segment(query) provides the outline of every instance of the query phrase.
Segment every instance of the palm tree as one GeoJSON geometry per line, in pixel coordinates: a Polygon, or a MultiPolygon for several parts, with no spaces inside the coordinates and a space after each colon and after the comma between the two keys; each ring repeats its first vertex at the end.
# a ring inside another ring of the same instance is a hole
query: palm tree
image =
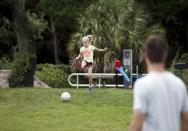
{"type": "Polygon", "coordinates": [[[149,21],[150,16],[144,9],[142,6],[137,4],[132,1],[127,1],[125,4],[123,10],[122,8],[122,12],[119,17],[121,26],[122,27],[122,31],[124,35],[124,43],[127,43],[121,46],[124,48],[128,48],[133,49],[134,64],[135,63],[143,62],[142,61],[141,57],[137,57],[141,55],[142,53],[142,48],[144,40],[150,35],[153,34],[159,33],[163,33],[165,32],[163,27],[160,25],[150,25],[150,19],[149,21]]]}
{"type": "Polygon", "coordinates": [[[100,72],[113,72],[113,62],[115,58],[121,58],[122,53],[122,49],[129,48],[133,49],[134,57],[135,57],[134,62],[137,63],[139,62],[139,54],[140,54],[143,41],[146,35],[153,33],[157,31],[157,33],[160,26],[148,26],[148,18],[149,16],[142,7],[137,5],[132,0],[128,0],[125,2],[122,1],[122,5],[112,4],[107,4],[108,2],[107,0],[103,0],[90,5],[84,14],[80,16],[78,20],[80,24],[79,31],[73,35],[69,45],[68,44],[68,49],[72,56],[78,53],[80,45],[80,40],[82,36],[89,34],[94,34],[94,39],[93,44],[97,47],[101,48],[108,47],[109,51],[102,55],[97,52],[95,60],[96,65],[95,67],[95,71],[100,72]]]}

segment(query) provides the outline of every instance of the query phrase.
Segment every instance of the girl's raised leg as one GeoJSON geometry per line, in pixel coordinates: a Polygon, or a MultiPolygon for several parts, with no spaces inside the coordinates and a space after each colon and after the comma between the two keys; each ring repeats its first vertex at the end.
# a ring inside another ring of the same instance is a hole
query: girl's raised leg
{"type": "Polygon", "coordinates": [[[93,80],[92,75],[93,65],[92,65],[88,67],[88,72],[89,84],[89,88],[91,94],[92,91],[92,86],[93,80]]]}
{"type": "Polygon", "coordinates": [[[86,67],[85,66],[88,64],[84,61],[82,61],[81,66],[82,69],[86,67]]]}

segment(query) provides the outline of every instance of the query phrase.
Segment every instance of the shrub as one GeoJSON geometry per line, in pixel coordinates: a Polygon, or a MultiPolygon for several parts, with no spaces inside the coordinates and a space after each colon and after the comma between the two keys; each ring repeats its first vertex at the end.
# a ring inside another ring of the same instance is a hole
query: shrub
{"type": "Polygon", "coordinates": [[[10,66],[11,70],[11,73],[9,77],[8,78],[9,86],[12,87],[16,87],[25,86],[26,82],[27,83],[25,79],[24,81],[24,76],[27,75],[28,71],[31,71],[32,69],[33,64],[30,62],[33,62],[33,59],[35,59],[35,56],[34,55],[30,55],[26,54],[17,53],[14,55],[14,59],[10,66]]]}
{"type": "Polygon", "coordinates": [[[10,69],[8,68],[10,68],[10,64],[9,60],[4,57],[1,59],[0,60],[0,70],[10,69]]]}
{"type": "Polygon", "coordinates": [[[45,64],[39,64],[41,65],[37,65],[36,77],[37,76],[41,80],[47,84],[52,87],[58,88],[65,87],[70,87],[70,86],[67,80],[70,72],[70,69],[68,65],[61,65],[45,64]]]}

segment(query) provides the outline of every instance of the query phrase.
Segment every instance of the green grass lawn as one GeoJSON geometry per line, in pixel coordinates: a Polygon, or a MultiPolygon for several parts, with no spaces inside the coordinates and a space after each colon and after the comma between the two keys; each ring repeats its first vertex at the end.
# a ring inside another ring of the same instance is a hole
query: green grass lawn
{"type": "Polygon", "coordinates": [[[118,89],[97,89],[92,96],[88,95],[88,90],[84,89],[47,89],[20,88],[16,89],[0,89],[0,131],[127,131],[131,120],[132,108],[132,90],[118,89]],[[60,101],[60,94],[64,91],[69,91],[72,96],[71,102],[65,103],[60,101]]]}

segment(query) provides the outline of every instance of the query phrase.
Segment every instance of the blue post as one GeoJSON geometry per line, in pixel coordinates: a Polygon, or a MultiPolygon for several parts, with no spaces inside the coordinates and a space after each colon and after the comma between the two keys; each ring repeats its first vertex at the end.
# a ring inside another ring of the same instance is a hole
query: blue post
{"type": "Polygon", "coordinates": [[[130,82],[130,79],[125,72],[124,73],[123,67],[119,67],[121,68],[118,68],[118,70],[123,76],[126,81],[130,82]]]}

